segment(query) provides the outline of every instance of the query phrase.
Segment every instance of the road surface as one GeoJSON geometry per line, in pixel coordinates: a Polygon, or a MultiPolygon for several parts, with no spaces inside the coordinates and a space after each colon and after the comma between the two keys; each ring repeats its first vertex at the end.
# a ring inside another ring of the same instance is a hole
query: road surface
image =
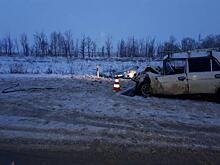
{"type": "MultiPolygon", "coordinates": [[[[27,164],[31,165],[38,164],[107,164],[132,164],[136,163],[141,164],[220,164],[220,104],[208,101],[167,98],[160,98],[154,97],[144,98],[139,96],[131,97],[121,95],[112,91],[113,81],[109,79],[98,79],[94,77],[80,77],[45,75],[0,75],[0,91],[6,92],[0,94],[0,165],[13,163],[16,164],[27,164]]],[[[122,89],[135,85],[127,80],[121,81],[122,89]]]]}

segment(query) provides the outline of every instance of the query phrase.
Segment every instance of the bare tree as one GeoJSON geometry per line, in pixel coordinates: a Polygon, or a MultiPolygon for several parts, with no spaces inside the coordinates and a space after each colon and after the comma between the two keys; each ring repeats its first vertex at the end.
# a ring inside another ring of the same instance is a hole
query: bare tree
{"type": "Polygon", "coordinates": [[[132,55],[132,38],[129,37],[127,40],[126,45],[126,55],[127,57],[131,57],[132,55]]]}
{"type": "Polygon", "coordinates": [[[79,56],[79,48],[78,43],[79,43],[78,39],[76,39],[74,52],[74,56],[77,57],[79,56]]]}
{"type": "Polygon", "coordinates": [[[65,39],[62,33],[60,31],[57,35],[58,39],[58,49],[59,55],[64,55],[65,51],[64,53],[64,47],[65,47],[64,45],[64,41],[65,39]]]}
{"type": "Polygon", "coordinates": [[[208,48],[219,48],[220,46],[220,35],[209,35],[205,37],[201,42],[201,43],[200,47],[203,48],[207,49],[208,48]]]}
{"type": "Polygon", "coordinates": [[[88,36],[86,39],[86,45],[88,57],[90,58],[91,52],[92,43],[92,39],[88,36]]]}
{"type": "Polygon", "coordinates": [[[9,55],[13,55],[12,54],[14,50],[14,44],[12,39],[10,35],[10,34],[6,35],[1,41],[1,49],[2,53],[9,55]]]}
{"type": "Polygon", "coordinates": [[[34,45],[35,53],[36,55],[40,55],[44,56],[48,54],[49,46],[47,39],[47,37],[45,33],[41,32],[42,33],[36,33],[34,36],[34,45]]]}
{"type": "Polygon", "coordinates": [[[151,59],[153,58],[156,50],[155,49],[155,39],[151,39],[150,41],[149,39],[149,43],[148,47],[149,45],[148,50],[148,58],[151,59]]]}
{"type": "Polygon", "coordinates": [[[2,41],[2,49],[4,54],[8,54],[8,43],[6,38],[3,38],[2,41]]]}
{"type": "Polygon", "coordinates": [[[92,57],[96,56],[96,50],[97,46],[95,41],[92,41],[91,47],[92,53],[91,57],[92,55],[92,57]]]}
{"type": "Polygon", "coordinates": [[[16,54],[20,54],[20,51],[18,41],[16,37],[14,40],[14,47],[16,54]]]}
{"type": "Polygon", "coordinates": [[[71,31],[66,31],[64,34],[64,52],[66,56],[71,56],[72,52],[74,49],[74,44],[72,35],[71,31]]]}
{"type": "Polygon", "coordinates": [[[183,38],[181,42],[181,49],[184,51],[192,50],[196,48],[196,41],[193,39],[189,37],[185,37],[187,38],[183,38]]]}
{"type": "Polygon", "coordinates": [[[24,33],[23,33],[20,38],[20,42],[22,47],[22,51],[25,56],[28,56],[29,54],[29,47],[27,35],[24,33]]]}
{"type": "Polygon", "coordinates": [[[178,44],[176,39],[172,36],[171,36],[169,40],[169,41],[164,42],[163,50],[165,53],[172,54],[172,53],[180,50],[180,48],[179,44],[178,44]]]}
{"type": "Polygon", "coordinates": [[[198,36],[198,41],[196,43],[196,48],[201,49],[202,47],[202,40],[203,42],[202,35],[200,33],[198,36]]]}
{"type": "Polygon", "coordinates": [[[81,40],[80,49],[80,53],[83,59],[84,57],[85,59],[85,55],[86,43],[86,39],[84,34],[81,40]]]}
{"type": "Polygon", "coordinates": [[[3,42],[3,49],[6,54],[11,55],[12,55],[14,46],[13,43],[13,41],[9,33],[8,35],[6,35],[2,42],[3,42]]]}
{"type": "Polygon", "coordinates": [[[145,53],[145,43],[144,39],[140,39],[139,42],[138,46],[139,44],[139,52],[138,53],[140,57],[143,57],[145,53]]]}
{"type": "Polygon", "coordinates": [[[158,43],[157,46],[157,56],[162,59],[164,55],[164,45],[162,43],[158,43]]]}
{"type": "Polygon", "coordinates": [[[137,57],[138,55],[138,43],[134,36],[133,36],[131,40],[132,40],[131,51],[131,57],[137,57]]]}
{"type": "Polygon", "coordinates": [[[110,58],[112,49],[113,49],[112,40],[112,38],[111,37],[107,37],[106,41],[105,42],[106,50],[108,58],[110,58]]]}
{"type": "Polygon", "coordinates": [[[13,51],[14,45],[13,41],[10,35],[10,33],[7,37],[8,49],[8,54],[11,55],[12,55],[13,51]]]}
{"type": "Polygon", "coordinates": [[[121,39],[118,45],[118,53],[120,57],[126,57],[126,44],[124,40],[125,39],[121,39]]]}
{"type": "Polygon", "coordinates": [[[1,38],[0,41],[0,55],[3,54],[3,44],[1,38]]]}
{"type": "Polygon", "coordinates": [[[101,56],[104,57],[105,57],[105,46],[102,46],[101,51],[101,56]]]}
{"type": "Polygon", "coordinates": [[[59,47],[58,49],[59,45],[58,34],[57,32],[52,32],[50,36],[50,46],[51,54],[57,56],[58,55],[58,51],[59,47]]]}
{"type": "Polygon", "coordinates": [[[220,48],[220,35],[216,35],[215,38],[215,48],[220,48]]]}

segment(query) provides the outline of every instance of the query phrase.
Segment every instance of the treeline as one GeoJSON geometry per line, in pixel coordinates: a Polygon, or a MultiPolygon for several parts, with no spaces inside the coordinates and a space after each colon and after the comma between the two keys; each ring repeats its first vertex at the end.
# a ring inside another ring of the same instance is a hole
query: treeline
{"type": "Polygon", "coordinates": [[[134,37],[130,37],[126,39],[121,39],[113,48],[113,42],[111,37],[107,37],[105,41],[102,45],[98,45],[97,42],[90,37],[84,35],[79,39],[74,38],[70,30],[63,33],[59,32],[52,32],[49,36],[43,32],[39,33],[35,33],[33,36],[33,41],[30,41],[26,33],[24,33],[18,38],[12,38],[9,34],[3,37],[0,37],[0,55],[14,55],[37,56],[60,56],[67,57],[84,58],[105,57],[109,58],[116,57],[122,57],[131,58],[136,57],[155,58],[162,57],[168,52],[172,52],[185,51],[197,49],[218,48],[220,47],[220,35],[209,35],[203,38],[200,35],[197,40],[189,37],[183,38],[180,42],[171,36],[167,41],[163,42],[159,42],[154,38],[148,38],[138,39],[134,37]]]}

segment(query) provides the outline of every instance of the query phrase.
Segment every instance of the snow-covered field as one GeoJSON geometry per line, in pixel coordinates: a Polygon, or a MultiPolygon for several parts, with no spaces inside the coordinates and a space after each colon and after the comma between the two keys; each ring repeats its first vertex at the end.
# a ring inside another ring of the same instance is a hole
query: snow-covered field
{"type": "Polygon", "coordinates": [[[110,76],[116,72],[121,72],[125,71],[130,68],[132,68],[143,67],[147,65],[147,61],[142,59],[136,60],[111,59],[70,59],[59,57],[26,57],[20,56],[22,57],[16,57],[0,56],[0,73],[3,74],[13,73],[26,74],[57,74],[66,75],[70,74],[75,75],[95,75],[96,73],[96,66],[99,65],[101,74],[106,76],[110,76]]]}

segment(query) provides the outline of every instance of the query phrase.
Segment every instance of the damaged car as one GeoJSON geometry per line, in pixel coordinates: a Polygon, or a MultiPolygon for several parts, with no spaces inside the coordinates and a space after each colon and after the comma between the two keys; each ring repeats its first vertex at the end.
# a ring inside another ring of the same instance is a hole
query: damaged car
{"type": "Polygon", "coordinates": [[[208,51],[206,52],[193,52],[179,53],[165,56],[162,62],[162,66],[155,67],[148,67],[143,71],[137,74],[132,80],[136,82],[135,93],[141,95],[145,96],[154,95],[169,95],[173,96],[177,95],[194,94],[217,94],[219,97],[220,91],[220,52],[212,51],[208,51]]]}

